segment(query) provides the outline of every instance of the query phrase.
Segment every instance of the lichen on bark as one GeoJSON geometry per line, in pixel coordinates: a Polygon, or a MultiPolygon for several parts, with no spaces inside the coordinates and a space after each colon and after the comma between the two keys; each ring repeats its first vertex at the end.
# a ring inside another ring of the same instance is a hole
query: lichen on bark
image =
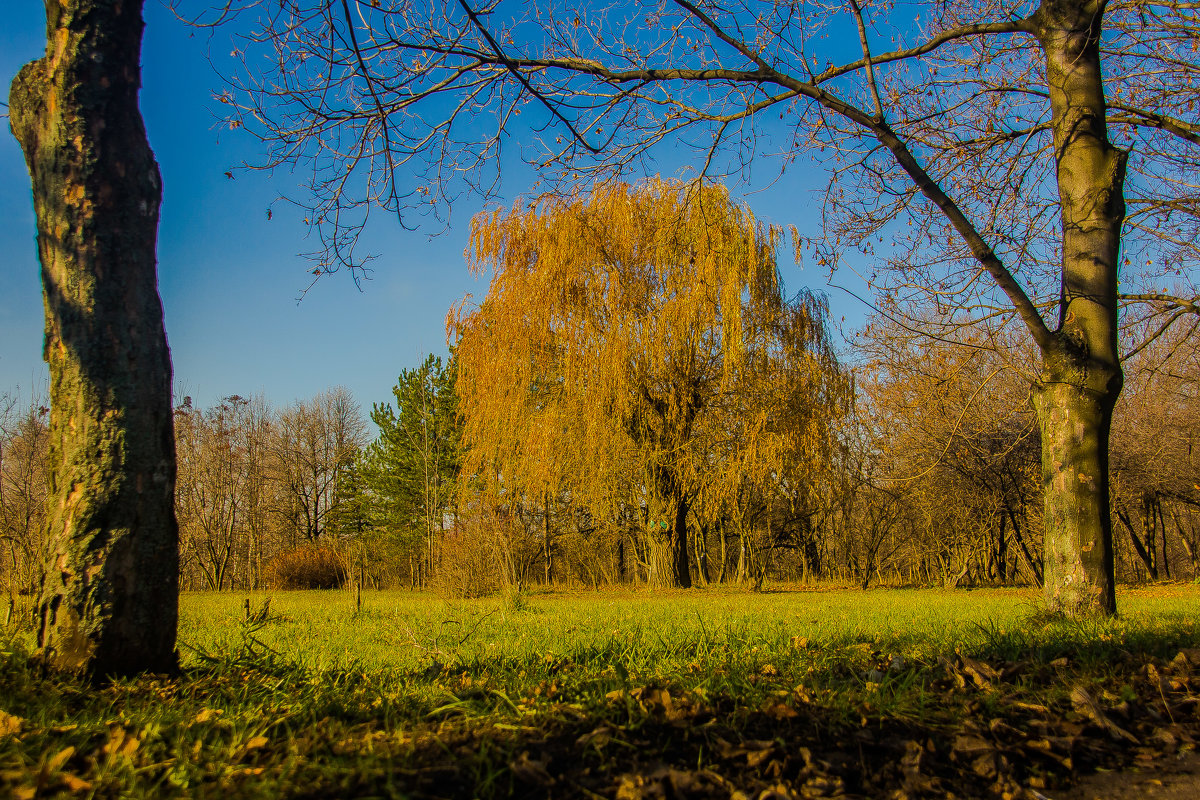
{"type": "Polygon", "coordinates": [[[176,669],[178,550],[174,500],[175,471],[170,362],[157,287],[156,242],[161,183],[136,100],[140,86],[141,3],[117,0],[59,0],[47,3],[47,53],[21,70],[10,88],[10,125],[22,148],[31,177],[46,320],[44,356],[49,366],[51,407],[48,546],[38,607],[39,643],[44,660],[54,668],[98,677],[176,669]]]}

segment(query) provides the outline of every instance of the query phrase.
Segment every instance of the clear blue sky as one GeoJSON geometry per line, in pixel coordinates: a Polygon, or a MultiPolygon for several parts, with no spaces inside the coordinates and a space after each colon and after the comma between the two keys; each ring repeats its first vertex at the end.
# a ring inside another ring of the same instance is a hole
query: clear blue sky
{"type": "MultiPolygon", "coordinates": [[[[462,257],[468,222],[480,205],[455,207],[450,230],[433,239],[425,232],[405,232],[396,225],[382,225],[371,231],[371,251],[381,254],[361,292],[344,272],[323,278],[299,305],[296,300],[307,283],[309,263],[297,255],[311,249],[299,212],[275,199],[297,185],[292,175],[238,172],[232,181],[223,173],[258,156],[257,143],[244,134],[216,129],[211,96],[219,81],[206,60],[206,35],[189,30],[156,0],[146,0],[141,107],[165,183],[159,238],[159,275],[178,392],[205,406],[231,394],[264,393],[274,404],[286,404],[335,385],[346,385],[364,407],[391,399],[390,390],[400,370],[418,364],[427,352],[445,352],[445,311],[467,292],[483,296],[487,283],[470,277],[462,257]]],[[[23,397],[45,385],[45,369],[41,360],[42,312],[31,195],[25,164],[5,122],[0,139],[0,251],[7,260],[0,272],[0,392],[20,390],[23,397]]],[[[44,12],[41,0],[9,0],[0,32],[0,80],[5,90],[19,67],[44,52],[44,12]]],[[[804,224],[814,217],[804,209],[815,201],[796,167],[783,182],[748,198],[757,214],[774,222],[804,224]]],[[[784,277],[791,288],[808,281],[820,289],[824,275],[801,275],[780,250],[784,277]]],[[[862,316],[864,308],[847,298],[834,296],[835,315],[862,316]]],[[[506,185],[510,198],[528,187],[506,185]]]]}

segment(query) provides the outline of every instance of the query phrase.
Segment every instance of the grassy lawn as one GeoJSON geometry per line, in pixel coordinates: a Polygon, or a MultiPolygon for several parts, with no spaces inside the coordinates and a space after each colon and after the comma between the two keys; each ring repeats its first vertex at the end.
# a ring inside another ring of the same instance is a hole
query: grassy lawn
{"type": "Polygon", "coordinates": [[[1039,617],[1036,593],[1022,590],[796,590],[760,594],[720,588],[671,593],[612,591],[455,601],[406,592],[367,593],[360,613],[348,593],[190,594],[183,597],[180,634],[183,677],[123,682],[101,690],[42,678],[28,658],[28,634],[11,635],[0,661],[0,796],[185,797],[665,797],[1021,797],[1068,782],[1080,771],[1159,761],[1191,747],[1200,734],[1200,586],[1162,586],[1121,592],[1121,619],[1073,623],[1039,617]]]}
{"type": "MultiPolygon", "coordinates": [[[[670,673],[683,652],[711,656],[715,650],[787,649],[793,636],[833,646],[882,639],[906,649],[941,648],[979,639],[984,630],[1013,628],[1036,607],[1037,592],[1026,590],[941,591],[937,590],[787,591],[759,594],[728,588],[669,592],[629,591],[523,595],[517,599],[443,600],[428,594],[405,592],[367,593],[361,614],[355,614],[352,594],[341,592],[190,594],[183,596],[180,639],[185,645],[185,661],[199,651],[229,650],[241,645],[245,598],[249,597],[255,612],[270,598],[270,621],[253,635],[263,644],[315,670],[353,666],[368,668],[427,666],[430,660],[465,662],[520,659],[598,651],[621,654],[623,661],[670,673]]],[[[1176,589],[1170,613],[1199,615],[1200,592],[1176,589]]],[[[1140,593],[1125,596],[1127,613],[1139,618],[1162,607],[1140,593]]]]}

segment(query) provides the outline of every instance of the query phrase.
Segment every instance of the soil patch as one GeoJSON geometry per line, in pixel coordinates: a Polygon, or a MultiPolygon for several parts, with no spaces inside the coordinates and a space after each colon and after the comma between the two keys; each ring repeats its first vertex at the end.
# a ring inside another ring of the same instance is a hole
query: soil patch
{"type": "Polygon", "coordinates": [[[1082,777],[1069,791],[1049,793],[1044,795],[1052,800],[1193,800],[1200,797],[1200,755],[1193,751],[1166,760],[1152,769],[1134,769],[1116,772],[1099,772],[1082,777]]]}

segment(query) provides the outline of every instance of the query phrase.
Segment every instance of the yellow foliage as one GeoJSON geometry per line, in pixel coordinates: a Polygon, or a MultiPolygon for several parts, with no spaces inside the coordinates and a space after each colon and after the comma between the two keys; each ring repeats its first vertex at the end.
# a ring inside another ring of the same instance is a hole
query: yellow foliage
{"type": "Polygon", "coordinates": [[[588,193],[552,196],[479,215],[473,222],[468,257],[472,270],[493,272],[489,293],[478,307],[461,306],[450,318],[451,332],[458,340],[460,410],[464,424],[464,474],[477,476],[477,487],[497,499],[571,492],[574,502],[605,518],[622,506],[656,506],[681,497],[712,502],[753,481],[770,479],[793,451],[821,452],[828,417],[848,396],[825,337],[823,304],[808,294],[793,302],[784,302],[774,260],[782,230],[761,224],[721,186],[654,179],[634,185],[613,182],[588,193]]]}

